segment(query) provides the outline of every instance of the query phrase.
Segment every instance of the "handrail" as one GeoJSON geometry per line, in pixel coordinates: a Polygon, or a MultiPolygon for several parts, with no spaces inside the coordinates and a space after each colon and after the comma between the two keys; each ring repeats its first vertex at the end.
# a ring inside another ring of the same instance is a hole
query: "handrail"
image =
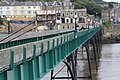
{"type": "MultiPolygon", "coordinates": [[[[37,41],[44,39],[51,38],[49,37],[54,37],[60,35],[72,32],[75,30],[71,29],[68,29],[70,30],[52,30],[45,33],[46,32],[40,33],[38,33],[39,35],[32,37],[34,36],[30,37],[21,39],[18,39],[6,42],[1,42],[0,45],[0,50],[3,49],[10,47],[11,47],[23,44],[37,41]],[[41,34],[43,35],[40,35],[41,34]]],[[[13,37],[13,39],[14,39],[14,38],[13,37]]]]}

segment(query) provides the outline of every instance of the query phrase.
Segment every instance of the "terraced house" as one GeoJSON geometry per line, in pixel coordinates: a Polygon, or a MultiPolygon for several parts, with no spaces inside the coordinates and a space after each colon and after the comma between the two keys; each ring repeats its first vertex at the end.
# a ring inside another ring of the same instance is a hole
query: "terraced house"
{"type": "Polygon", "coordinates": [[[36,3],[37,2],[14,2],[10,3],[6,1],[2,2],[0,4],[0,16],[6,15],[4,16],[9,17],[34,17],[36,14],[36,12],[41,10],[41,6],[40,8],[41,5],[36,3]]]}

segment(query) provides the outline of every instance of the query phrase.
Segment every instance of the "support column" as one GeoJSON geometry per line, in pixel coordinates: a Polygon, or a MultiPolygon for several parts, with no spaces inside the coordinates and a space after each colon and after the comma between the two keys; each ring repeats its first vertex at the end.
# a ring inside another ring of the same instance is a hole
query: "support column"
{"type": "Polygon", "coordinates": [[[87,57],[89,69],[89,78],[92,80],[92,76],[91,67],[90,58],[89,54],[90,56],[89,45],[89,41],[85,43],[86,53],[87,51],[87,57]]]}
{"type": "Polygon", "coordinates": [[[92,40],[92,44],[93,48],[94,58],[96,68],[96,72],[98,70],[97,61],[96,51],[94,38],[92,40]]]}

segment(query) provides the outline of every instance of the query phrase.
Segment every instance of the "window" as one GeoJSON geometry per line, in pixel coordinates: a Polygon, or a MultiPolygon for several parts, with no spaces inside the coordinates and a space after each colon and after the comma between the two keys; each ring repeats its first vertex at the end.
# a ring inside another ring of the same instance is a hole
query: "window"
{"type": "Polygon", "coordinates": [[[57,17],[57,20],[60,20],[60,17],[57,17]]]}
{"type": "Polygon", "coordinates": [[[3,11],[0,11],[0,15],[4,14],[3,13],[3,11]]]}
{"type": "Polygon", "coordinates": [[[64,14],[63,12],[63,16],[64,18],[64,14]]]}
{"type": "Polygon", "coordinates": [[[35,9],[37,7],[34,6],[33,8],[35,9]]]}
{"type": "Polygon", "coordinates": [[[32,8],[30,7],[29,5],[28,9],[32,8]]]}
{"type": "Polygon", "coordinates": [[[71,23],[73,23],[73,19],[71,19],[71,23]]]}
{"type": "Polygon", "coordinates": [[[69,25],[68,28],[69,30],[69,25]]]}
{"type": "Polygon", "coordinates": [[[84,14],[84,12],[81,12],[81,16],[85,15],[84,14]]]}
{"type": "Polygon", "coordinates": [[[7,9],[10,9],[8,6],[7,9]]]}
{"type": "Polygon", "coordinates": [[[33,11],[33,14],[36,14],[36,11],[33,11]]]}
{"type": "Polygon", "coordinates": [[[62,23],[65,23],[65,18],[60,18],[62,19],[62,23]]]}
{"type": "Polygon", "coordinates": [[[10,11],[6,11],[6,15],[10,15],[10,11]]]}
{"type": "Polygon", "coordinates": [[[21,11],[22,15],[24,12],[25,11],[21,11]]]}
{"type": "Polygon", "coordinates": [[[68,16],[68,11],[67,14],[68,16]]]}
{"type": "Polygon", "coordinates": [[[17,11],[14,11],[15,14],[17,14],[17,11]]]}
{"type": "Polygon", "coordinates": [[[79,23],[85,23],[85,19],[83,18],[79,18],[79,23]]]}
{"type": "Polygon", "coordinates": [[[60,16],[60,13],[57,13],[57,16],[60,16]]]}
{"type": "Polygon", "coordinates": [[[75,14],[76,16],[76,11],[75,14]]]}
{"type": "Polygon", "coordinates": [[[24,9],[23,5],[21,8],[22,9],[24,9]]]}
{"type": "Polygon", "coordinates": [[[31,14],[31,11],[28,11],[28,14],[31,14]]]}
{"type": "Polygon", "coordinates": [[[69,19],[67,19],[67,24],[69,21],[69,19]]]}

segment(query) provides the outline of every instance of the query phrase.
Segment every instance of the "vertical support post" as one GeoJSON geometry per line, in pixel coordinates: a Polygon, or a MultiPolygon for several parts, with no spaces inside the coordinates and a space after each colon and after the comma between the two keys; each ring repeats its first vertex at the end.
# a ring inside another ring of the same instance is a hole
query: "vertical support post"
{"type": "Polygon", "coordinates": [[[51,79],[50,80],[54,79],[53,78],[53,76],[54,68],[51,72],[51,79]]]}
{"type": "Polygon", "coordinates": [[[63,38],[61,36],[60,48],[60,56],[61,58],[59,59],[63,59],[63,49],[62,51],[63,45],[62,46],[63,40],[63,38]]]}
{"type": "MultiPolygon", "coordinates": [[[[57,60],[56,59],[57,57],[55,53],[55,40],[53,38],[53,46],[52,44],[53,52],[53,65],[56,65],[57,60]]],[[[52,67],[53,67],[53,66],[52,65],[52,67]]]]}
{"type": "Polygon", "coordinates": [[[96,35],[95,37],[95,41],[96,47],[98,57],[99,59],[99,52],[98,43],[98,39],[96,35]]]}
{"type": "MultiPolygon", "coordinates": [[[[72,80],[75,80],[74,75],[72,71],[70,66],[69,66],[68,62],[64,61],[63,61],[67,67],[69,72],[70,72],[70,73],[72,80]]],[[[68,58],[69,58],[69,57],[68,56],[68,58]]]]}
{"type": "Polygon", "coordinates": [[[54,64],[54,40],[52,43],[52,50],[50,52],[49,50],[47,54],[50,54],[48,55],[49,57],[49,63],[48,63],[50,67],[48,68],[53,68],[54,64]]]}
{"type": "Polygon", "coordinates": [[[95,47],[94,38],[92,40],[92,44],[93,48],[94,58],[96,68],[96,72],[98,69],[97,64],[97,60],[96,51],[95,47]]]}
{"type": "Polygon", "coordinates": [[[41,50],[42,62],[42,73],[46,73],[46,60],[45,53],[43,53],[43,48],[44,46],[42,42],[41,45],[41,50]]]}
{"type": "Polygon", "coordinates": [[[33,45],[33,73],[34,79],[37,78],[41,77],[40,76],[39,71],[39,64],[36,54],[36,45],[33,45]]]}
{"type": "Polygon", "coordinates": [[[0,80],[7,80],[7,71],[0,73],[0,80]]]}
{"type": "Polygon", "coordinates": [[[28,64],[26,60],[26,49],[27,48],[23,47],[23,76],[24,80],[29,80],[29,73],[28,68],[28,64]]]}
{"type": "Polygon", "coordinates": [[[74,80],[77,80],[77,75],[76,72],[77,74],[75,67],[74,59],[73,58],[73,54],[70,55],[72,66],[72,71],[74,76],[74,80]]]}
{"type": "Polygon", "coordinates": [[[61,61],[60,60],[60,51],[59,53],[60,49],[59,51],[59,45],[58,47],[59,43],[59,38],[57,38],[57,50],[56,48],[57,56],[57,62],[61,61]]]}
{"type": "Polygon", "coordinates": [[[14,64],[14,51],[12,50],[10,50],[10,68],[8,69],[13,70],[14,64]]]}
{"type": "Polygon", "coordinates": [[[90,57],[89,54],[90,56],[89,45],[89,40],[85,45],[86,50],[87,54],[87,57],[89,69],[89,78],[92,80],[92,76],[91,67],[90,57]]]}
{"type": "Polygon", "coordinates": [[[75,73],[77,78],[77,55],[78,49],[76,49],[75,52],[74,56],[75,64],[75,70],[76,72],[75,73]]]}
{"type": "Polygon", "coordinates": [[[48,72],[51,66],[50,65],[50,50],[49,52],[50,48],[50,41],[48,39],[47,44],[47,53],[45,53],[46,57],[46,66],[47,64],[46,68],[48,72]]]}
{"type": "Polygon", "coordinates": [[[14,80],[21,80],[21,70],[20,65],[19,65],[15,67],[14,70],[14,80]]]}

